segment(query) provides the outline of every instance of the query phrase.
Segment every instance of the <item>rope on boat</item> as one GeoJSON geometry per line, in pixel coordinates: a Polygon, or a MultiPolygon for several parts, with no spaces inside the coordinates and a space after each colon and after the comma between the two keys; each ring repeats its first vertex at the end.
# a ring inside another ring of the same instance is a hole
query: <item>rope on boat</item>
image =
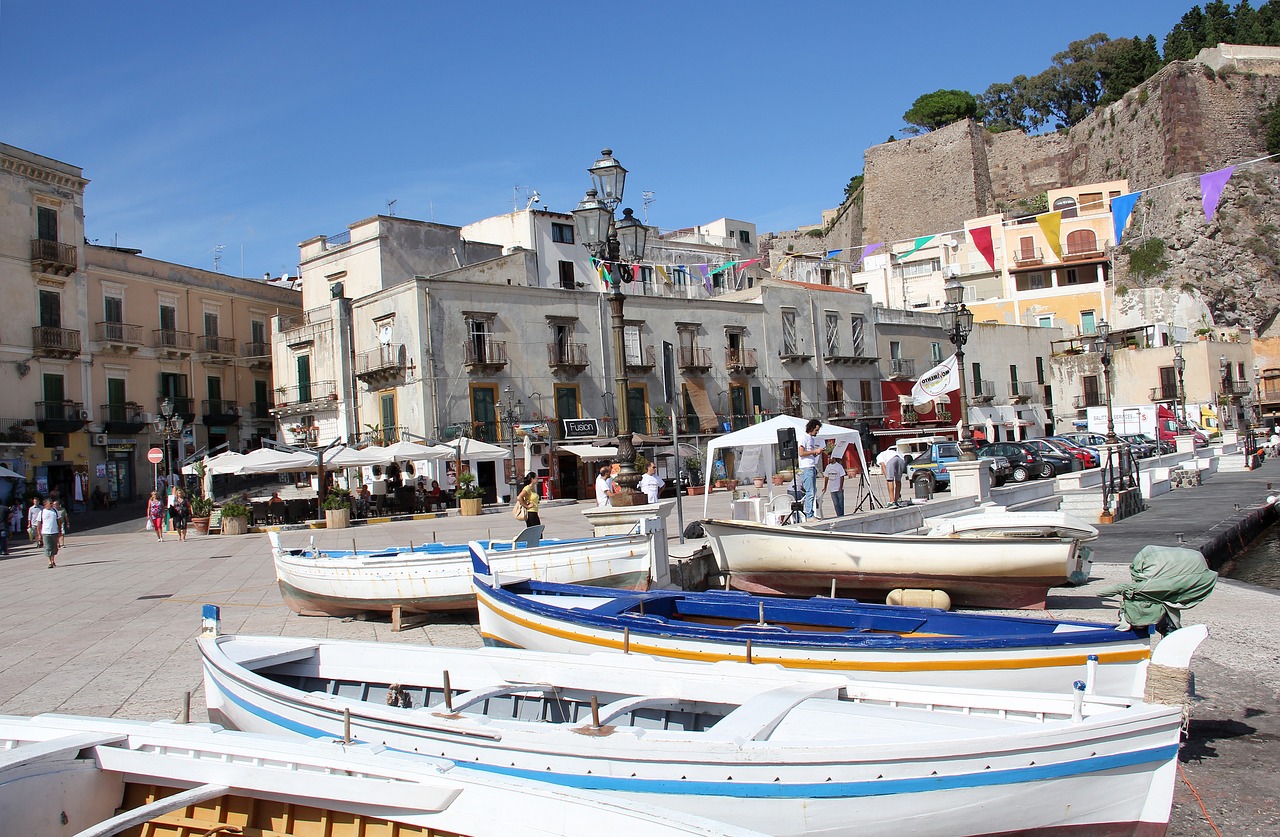
{"type": "Polygon", "coordinates": [[[1191,673],[1189,668],[1173,667],[1149,663],[1146,683],[1145,700],[1149,703],[1182,707],[1182,727],[1185,734],[1189,721],[1191,673]]]}

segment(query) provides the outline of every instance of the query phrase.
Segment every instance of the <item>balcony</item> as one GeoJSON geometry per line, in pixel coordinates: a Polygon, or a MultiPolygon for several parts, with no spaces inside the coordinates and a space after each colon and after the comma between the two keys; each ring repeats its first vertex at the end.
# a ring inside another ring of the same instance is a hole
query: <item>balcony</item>
{"type": "Polygon", "coordinates": [[[373,388],[385,384],[401,376],[406,368],[406,349],[404,344],[385,344],[375,349],[359,353],[356,358],[356,377],[373,388]]]}
{"type": "Polygon", "coordinates": [[[264,342],[251,341],[242,344],[240,357],[248,361],[251,368],[269,368],[272,362],[271,353],[271,344],[264,342]]]}
{"type": "Polygon", "coordinates": [[[221,426],[238,424],[240,417],[240,411],[235,401],[219,399],[210,399],[202,401],[202,421],[206,426],[213,425],[221,426]]]}
{"type": "Polygon", "coordinates": [[[104,322],[95,323],[95,340],[107,347],[129,351],[134,351],[142,346],[142,326],[117,322],[104,322]]]}
{"type": "Polygon", "coordinates": [[[157,404],[156,415],[163,415],[163,404],[165,400],[170,401],[175,415],[182,418],[185,424],[189,424],[193,422],[195,417],[194,408],[194,399],[185,396],[177,397],[160,395],[157,400],[157,404]]]}
{"type": "Polygon", "coordinates": [[[989,380],[973,381],[973,388],[969,395],[969,401],[973,403],[984,403],[988,404],[995,398],[995,392],[994,383],[989,380]]]}
{"type": "Polygon", "coordinates": [[[915,368],[914,359],[898,358],[890,358],[889,377],[898,380],[911,379],[915,377],[915,368]]]}
{"type": "Polygon", "coordinates": [[[1091,261],[1099,261],[1106,258],[1105,248],[1106,242],[1099,243],[1095,241],[1091,246],[1080,246],[1072,247],[1068,245],[1063,251],[1061,260],[1065,263],[1091,261]]]}
{"type": "Polygon", "coordinates": [[[555,370],[564,371],[580,372],[589,366],[589,362],[586,344],[581,343],[547,344],[549,367],[555,370]]]}
{"type": "Polygon", "coordinates": [[[779,354],[779,358],[782,363],[795,362],[807,362],[813,358],[812,354],[804,351],[797,345],[793,344],[789,345],[784,345],[779,354]]]}
{"type": "Polygon", "coordinates": [[[52,275],[69,276],[76,271],[78,264],[77,252],[75,246],[55,241],[40,239],[31,239],[31,259],[33,271],[52,275]]]}
{"type": "Polygon", "coordinates": [[[862,347],[855,347],[851,350],[847,350],[838,347],[829,347],[824,351],[823,360],[829,364],[848,364],[852,365],[863,364],[874,364],[878,362],[879,358],[875,356],[866,356],[862,347]]]}
{"type": "Polygon", "coordinates": [[[1044,264],[1043,251],[1039,248],[1030,248],[1032,249],[1014,251],[1013,255],[1016,268],[1020,268],[1040,266],[1044,264]]]}
{"type": "Polygon", "coordinates": [[[1087,394],[1073,396],[1072,402],[1074,408],[1081,409],[1105,406],[1099,393],[1085,393],[1087,394]]]}
{"type": "Polygon", "coordinates": [[[254,402],[251,407],[251,419],[259,421],[269,421],[273,420],[272,410],[273,404],[264,401],[262,402],[254,402]]]}
{"type": "Polygon", "coordinates": [[[232,338],[220,337],[216,335],[198,335],[196,339],[197,351],[216,357],[222,357],[231,358],[236,356],[236,341],[232,338]]]}
{"type": "Polygon", "coordinates": [[[1235,396],[1244,396],[1251,395],[1253,391],[1251,384],[1249,382],[1236,380],[1237,381],[1229,381],[1225,391],[1235,396]]]}
{"type": "Polygon", "coordinates": [[[35,403],[37,428],[43,433],[69,433],[81,430],[90,423],[91,415],[84,407],[82,402],[64,401],[41,401],[35,403]]]}
{"type": "Polygon", "coordinates": [[[160,354],[171,357],[182,357],[189,356],[194,353],[194,333],[179,331],[168,329],[154,329],[153,334],[153,347],[157,349],[160,354]]]}
{"type": "Polygon", "coordinates": [[[79,331],[47,326],[37,326],[33,328],[32,337],[33,355],[41,357],[75,358],[81,354],[81,335],[79,331]]]}
{"type": "Polygon", "coordinates": [[[744,348],[725,348],[725,365],[730,374],[750,375],[754,373],[758,367],[756,350],[744,348]]]}
{"type": "Polygon", "coordinates": [[[507,366],[508,360],[504,341],[498,341],[487,338],[473,338],[464,343],[464,367],[467,372],[494,372],[507,366]]]}
{"type": "Polygon", "coordinates": [[[277,397],[276,402],[270,409],[274,416],[286,416],[326,410],[336,410],[338,397],[335,381],[314,381],[306,384],[286,387],[280,386],[276,388],[277,397]]]}
{"type": "Polygon", "coordinates": [[[1009,384],[1009,400],[1011,404],[1017,404],[1026,403],[1033,400],[1037,394],[1037,385],[1029,382],[1023,382],[1011,381],[1009,384]]]}
{"type": "Polygon", "coordinates": [[[677,349],[677,366],[683,371],[707,372],[711,367],[711,358],[709,348],[699,347],[682,347],[677,349]]]}
{"type": "Polygon", "coordinates": [[[628,373],[642,374],[652,371],[657,365],[655,348],[651,346],[644,346],[635,351],[628,349],[626,353],[625,365],[628,373]]]}
{"type": "Polygon", "coordinates": [[[1150,401],[1155,404],[1162,403],[1166,403],[1173,404],[1179,401],[1176,387],[1171,388],[1153,387],[1150,390],[1150,401]]]}
{"type": "Polygon", "coordinates": [[[147,426],[147,416],[142,411],[142,406],[134,402],[124,404],[112,404],[100,405],[100,419],[107,434],[135,434],[143,431],[147,426]]]}

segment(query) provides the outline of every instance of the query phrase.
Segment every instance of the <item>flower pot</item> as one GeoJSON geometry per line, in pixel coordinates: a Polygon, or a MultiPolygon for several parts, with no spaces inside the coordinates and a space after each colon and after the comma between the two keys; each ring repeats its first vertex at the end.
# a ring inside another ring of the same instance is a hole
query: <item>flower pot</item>
{"type": "Polygon", "coordinates": [[[242,535],[248,533],[248,518],[242,517],[222,517],[221,532],[224,535],[242,535]]]}
{"type": "Polygon", "coordinates": [[[781,479],[783,483],[788,482],[794,479],[794,471],[790,469],[778,471],[777,477],[781,479]]]}
{"type": "Polygon", "coordinates": [[[694,486],[690,485],[686,490],[688,496],[699,496],[704,494],[705,490],[705,486],[701,485],[694,486]]]}
{"type": "Polygon", "coordinates": [[[754,487],[758,489],[764,487],[765,483],[765,478],[761,477],[753,477],[753,483],[754,487]]]}
{"type": "Polygon", "coordinates": [[[463,516],[478,516],[482,514],[482,508],[483,498],[463,498],[459,500],[460,508],[460,514],[463,516]]]}
{"type": "Polygon", "coordinates": [[[191,527],[197,535],[208,535],[211,517],[193,517],[190,522],[191,527]]]}
{"type": "Polygon", "coordinates": [[[350,507],[334,509],[325,509],[326,529],[344,529],[349,527],[350,523],[350,507]]]}

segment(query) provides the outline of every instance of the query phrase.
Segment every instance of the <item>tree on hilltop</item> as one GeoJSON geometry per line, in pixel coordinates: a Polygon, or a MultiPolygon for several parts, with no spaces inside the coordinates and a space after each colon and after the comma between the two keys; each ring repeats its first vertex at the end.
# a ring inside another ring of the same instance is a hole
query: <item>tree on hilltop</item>
{"type": "Polygon", "coordinates": [[[966,91],[958,90],[938,90],[931,93],[924,94],[917,98],[910,109],[903,114],[903,120],[910,126],[906,129],[908,133],[918,133],[930,131],[958,121],[976,116],[978,112],[978,102],[974,95],[966,91]]]}

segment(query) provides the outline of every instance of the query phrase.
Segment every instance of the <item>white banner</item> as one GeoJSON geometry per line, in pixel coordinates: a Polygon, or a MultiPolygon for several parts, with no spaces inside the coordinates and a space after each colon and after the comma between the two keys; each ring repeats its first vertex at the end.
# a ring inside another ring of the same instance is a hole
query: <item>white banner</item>
{"type": "Polygon", "coordinates": [[[913,387],[911,393],[913,404],[920,405],[942,398],[946,393],[960,389],[960,383],[956,357],[954,354],[926,372],[919,378],[913,387]]]}

